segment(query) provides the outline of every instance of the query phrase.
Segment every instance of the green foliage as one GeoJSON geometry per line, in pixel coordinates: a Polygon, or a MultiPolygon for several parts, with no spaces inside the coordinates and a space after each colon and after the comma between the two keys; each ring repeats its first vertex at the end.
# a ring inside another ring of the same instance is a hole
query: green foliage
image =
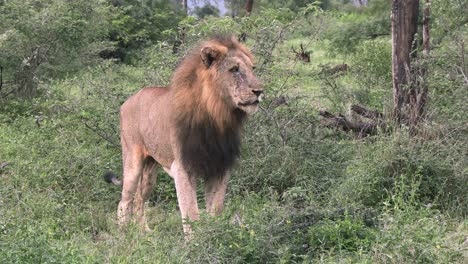
{"type": "Polygon", "coordinates": [[[466,220],[461,222],[454,230],[447,229],[451,224],[446,217],[428,209],[406,211],[397,213],[391,212],[383,214],[382,224],[384,228],[373,247],[373,251],[374,261],[382,263],[392,262],[393,263],[456,263],[467,257],[465,256],[457,248],[468,232],[468,228],[466,220]]]}
{"type": "Polygon", "coordinates": [[[330,13],[335,19],[334,25],[330,29],[325,35],[326,39],[330,40],[330,50],[332,54],[346,53],[357,53],[357,49],[365,40],[378,38],[382,36],[390,36],[391,22],[389,18],[390,8],[389,1],[370,1],[370,7],[359,13],[355,12],[344,13],[334,12],[330,13]]]}
{"type": "Polygon", "coordinates": [[[411,205],[417,207],[430,204],[432,206],[447,207],[446,202],[453,204],[448,197],[456,193],[462,194],[463,190],[454,186],[465,185],[463,177],[459,175],[463,171],[453,171],[451,164],[456,156],[449,155],[450,150],[435,142],[427,142],[420,144],[404,140],[405,135],[399,135],[394,138],[373,139],[368,142],[359,144],[360,150],[346,168],[346,175],[343,182],[338,185],[333,196],[339,204],[361,204],[376,207],[385,203],[404,208],[411,205]],[[437,153],[428,151],[435,148],[439,149],[437,153]]]}
{"type": "Polygon", "coordinates": [[[323,220],[309,228],[310,246],[312,250],[327,251],[331,249],[353,251],[366,251],[370,249],[373,241],[376,239],[375,232],[373,229],[365,226],[364,222],[358,219],[354,219],[346,214],[344,218],[345,219],[334,221],[327,219],[323,220]]]}
{"type": "Polygon", "coordinates": [[[432,15],[431,16],[432,21],[431,23],[433,26],[432,31],[433,43],[437,45],[441,43],[446,37],[453,37],[458,38],[459,36],[463,36],[463,34],[460,34],[460,30],[467,32],[466,31],[466,23],[468,22],[466,16],[466,12],[468,12],[468,5],[465,1],[451,0],[446,0],[444,1],[436,1],[432,2],[430,6],[432,15]]]}
{"type": "Polygon", "coordinates": [[[194,11],[197,17],[202,18],[206,17],[207,16],[216,16],[216,17],[220,15],[220,12],[218,8],[208,3],[209,4],[206,4],[202,7],[196,7],[194,11]]]}
{"type": "Polygon", "coordinates": [[[177,34],[177,24],[185,17],[185,13],[170,0],[148,0],[142,1],[126,0],[124,1],[111,1],[115,7],[112,19],[112,29],[110,33],[110,40],[118,42],[118,49],[114,52],[107,54],[111,57],[116,57],[121,59],[125,62],[134,63],[141,58],[141,49],[147,47],[152,43],[165,40],[174,40],[177,34]]]}
{"type": "Polygon", "coordinates": [[[0,64],[4,69],[5,79],[18,85],[18,93],[28,96],[34,95],[38,82],[47,78],[61,76],[65,73],[72,72],[96,59],[96,54],[110,46],[104,40],[110,27],[108,18],[110,15],[108,6],[100,2],[78,1],[39,1],[30,0],[26,1],[9,1],[0,7],[0,64]]]}
{"type": "Polygon", "coordinates": [[[357,102],[373,109],[384,109],[385,102],[388,102],[391,95],[392,88],[391,65],[391,44],[387,41],[382,41],[374,40],[361,43],[357,48],[356,53],[352,55],[351,74],[354,75],[358,83],[353,92],[357,102]]]}

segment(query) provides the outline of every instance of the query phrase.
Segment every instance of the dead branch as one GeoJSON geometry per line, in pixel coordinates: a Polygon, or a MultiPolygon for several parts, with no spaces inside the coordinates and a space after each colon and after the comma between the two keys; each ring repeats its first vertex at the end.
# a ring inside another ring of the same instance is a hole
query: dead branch
{"type": "Polygon", "coordinates": [[[381,113],[377,111],[375,111],[369,110],[361,106],[357,105],[352,105],[350,109],[359,115],[374,120],[383,119],[384,115],[381,113]]]}
{"type": "Polygon", "coordinates": [[[177,54],[179,51],[180,46],[182,45],[185,39],[185,27],[182,27],[179,31],[177,35],[177,37],[173,44],[172,52],[173,54],[177,54]]]}
{"type": "Polygon", "coordinates": [[[113,139],[112,136],[107,133],[106,130],[100,127],[99,126],[98,122],[94,120],[93,124],[90,124],[91,120],[87,119],[88,118],[81,117],[81,121],[84,126],[89,129],[95,133],[100,137],[108,142],[113,146],[116,147],[120,147],[120,144],[113,139]]]}
{"type": "Polygon", "coordinates": [[[352,111],[365,118],[370,119],[369,121],[354,121],[348,120],[345,116],[341,114],[335,115],[327,111],[320,111],[319,115],[325,118],[331,122],[325,124],[325,126],[332,127],[337,127],[347,132],[350,131],[354,132],[358,138],[362,138],[376,133],[378,128],[386,129],[387,125],[385,121],[385,116],[381,113],[377,111],[369,110],[361,106],[357,105],[352,105],[351,108],[352,111]]]}
{"type": "Polygon", "coordinates": [[[459,68],[460,68],[460,71],[463,76],[466,83],[468,84],[468,77],[465,61],[465,44],[463,40],[461,40],[460,42],[459,40],[460,50],[460,58],[461,60],[459,68]]]}
{"type": "Polygon", "coordinates": [[[304,49],[302,42],[300,45],[300,51],[296,51],[293,47],[291,47],[293,52],[296,56],[296,59],[306,62],[310,62],[310,52],[306,52],[304,49]]]}
{"type": "Polygon", "coordinates": [[[11,163],[8,162],[4,162],[0,163],[0,170],[6,167],[11,163]]]}
{"type": "Polygon", "coordinates": [[[370,122],[354,122],[349,120],[344,116],[342,114],[334,115],[326,111],[320,111],[319,114],[320,115],[332,121],[325,126],[332,127],[336,127],[340,128],[346,132],[352,131],[358,138],[362,138],[374,134],[377,130],[377,124],[370,122]]]}
{"type": "Polygon", "coordinates": [[[243,42],[245,43],[247,38],[247,34],[244,32],[243,32],[239,35],[238,40],[239,42],[243,42]]]}

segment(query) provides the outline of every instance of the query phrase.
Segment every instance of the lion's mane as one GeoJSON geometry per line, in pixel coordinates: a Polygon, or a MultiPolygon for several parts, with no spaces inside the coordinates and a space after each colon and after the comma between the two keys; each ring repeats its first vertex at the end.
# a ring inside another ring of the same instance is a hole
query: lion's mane
{"type": "Polygon", "coordinates": [[[221,177],[234,165],[240,153],[240,138],[241,126],[247,114],[241,110],[233,108],[225,103],[220,96],[221,87],[213,81],[213,76],[217,71],[212,67],[217,67],[218,63],[209,68],[204,65],[201,55],[201,48],[208,45],[217,49],[220,53],[218,60],[222,60],[229,50],[239,50],[249,57],[253,57],[246,48],[232,37],[223,36],[214,38],[193,49],[178,65],[172,77],[170,86],[174,93],[173,101],[176,136],[183,166],[190,174],[206,178],[221,177]]]}

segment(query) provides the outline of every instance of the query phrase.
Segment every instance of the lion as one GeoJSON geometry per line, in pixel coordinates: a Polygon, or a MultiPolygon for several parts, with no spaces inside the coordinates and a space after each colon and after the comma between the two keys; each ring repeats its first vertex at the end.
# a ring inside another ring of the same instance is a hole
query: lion
{"type": "Polygon", "coordinates": [[[199,212],[196,194],[196,186],[197,178],[203,178],[205,187],[206,211],[213,216],[221,213],[230,172],[240,154],[240,132],[247,115],[256,112],[263,93],[263,86],[254,73],[253,54],[232,36],[214,37],[202,43],[183,58],[173,73],[169,87],[148,87],[144,88],[126,100],[120,109],[120,127],[123,162],[123,179],[121,183],[111,172],[105,175],[107,181],[122,185],[121,199],[118,205],[118,222],[121,226],[126,224],[132,216],[143,228],[148,229],[144,214],[144,203],[148,199],[156,181],[156,169],[160,166],[173,178],[182,219],[183,230],[186,235],[191,233],[190,221],[199,220],[199,212]]]}

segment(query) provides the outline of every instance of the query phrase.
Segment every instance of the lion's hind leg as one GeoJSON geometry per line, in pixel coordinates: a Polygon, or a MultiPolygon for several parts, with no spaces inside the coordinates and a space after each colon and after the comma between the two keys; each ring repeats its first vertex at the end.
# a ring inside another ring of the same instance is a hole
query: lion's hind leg
{"type": "Polygon", "coordinates": [[[133,209],[133,213],[135,217],[136,222],[146,231],[152,230],[147,226],[146,221],[144,210],[145,206],[145,202],[149,199],[157,178],[157,171],[158,163],[151,157],[147,157],[144,162],[142,176],[137,189],[134,201],[133,209]]]}
{"type": "Polygon", "coordinates": [[[144,157],[143,153],[140,149],[136,147],[131,148],[123,147],[122,151],[123,153],[123,182],[121,199],[118,206],[118,222],[120,226],[127,224],[130,218],[135,194],[142,174],[144,162],[144,157]]]}

